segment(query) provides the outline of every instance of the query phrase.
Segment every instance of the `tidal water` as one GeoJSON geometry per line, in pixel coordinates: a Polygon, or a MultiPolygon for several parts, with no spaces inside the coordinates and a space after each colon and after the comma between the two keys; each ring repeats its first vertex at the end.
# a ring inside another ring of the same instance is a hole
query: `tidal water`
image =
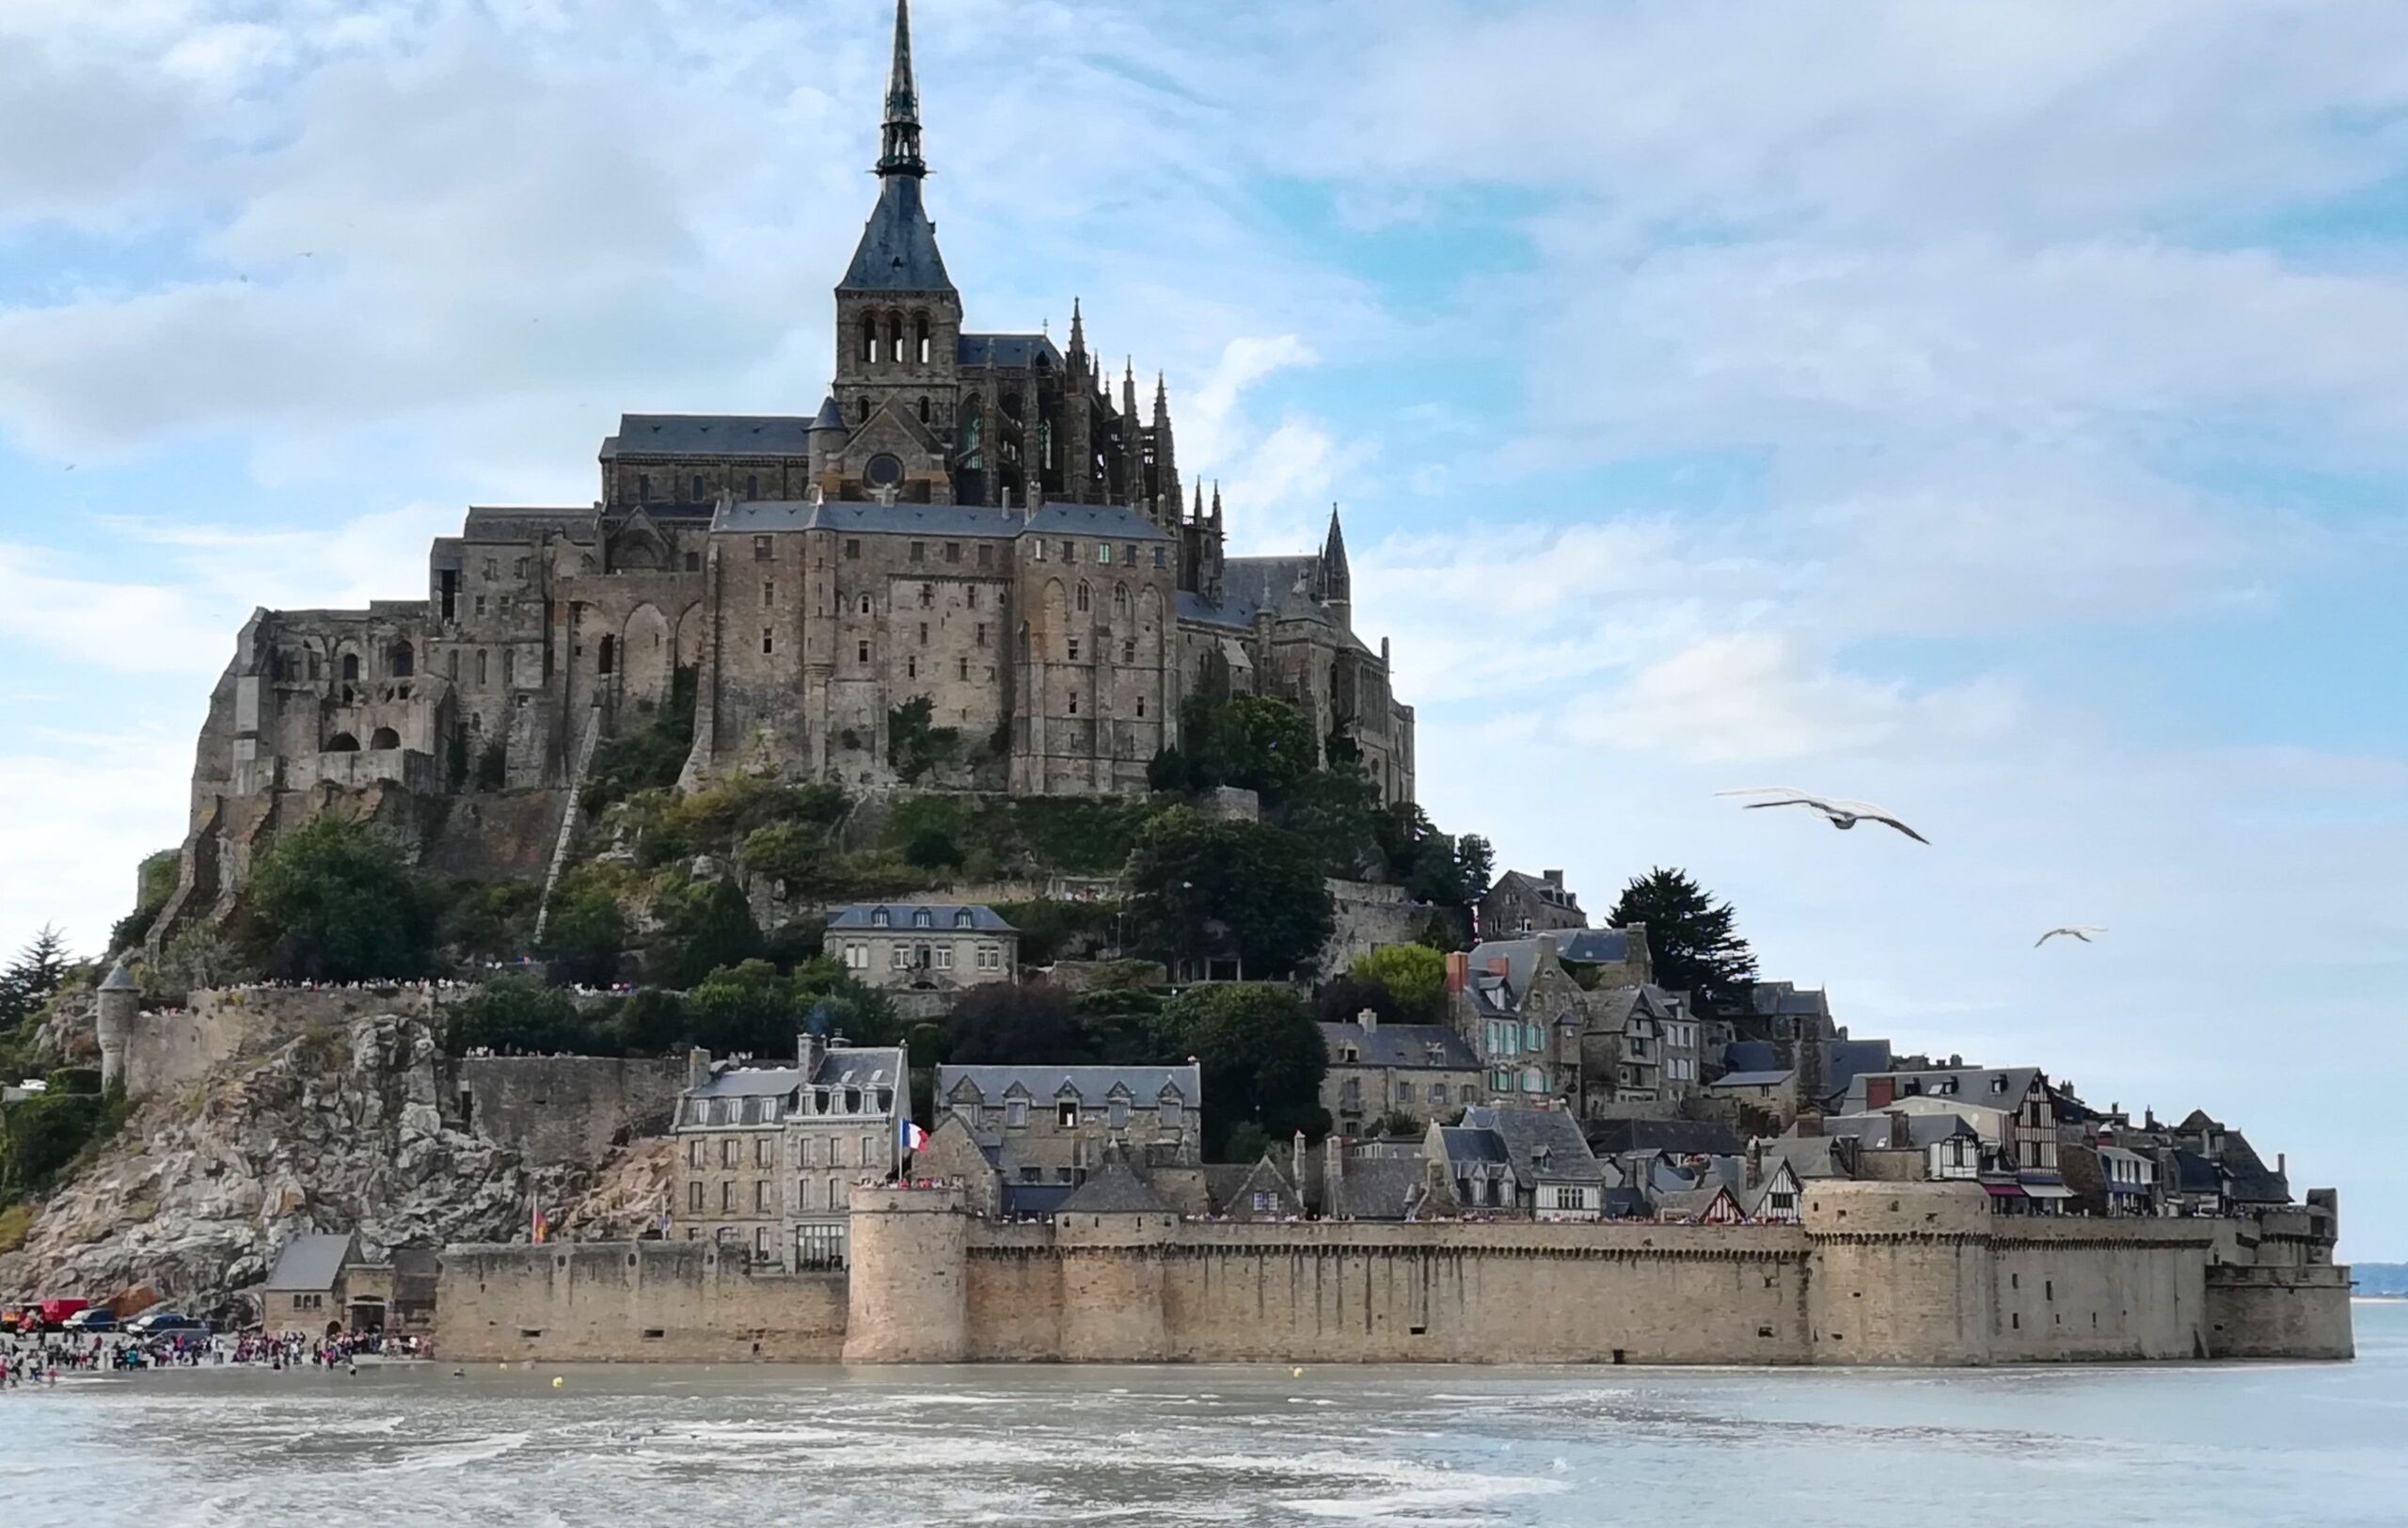
{"type": "Polygon", "coordinates": [[[2356,1363],[2004,1369],[1973,1372],[1566,1369],[1070,1367],[856,1371],[798,1368],[393,1367],[338,1373],[205,1370],[78,1379],[0,1395],[0,1524],[184,1524],[827,1523],[876,1528],[939,1523],[1847,1525],[1902,1521],[2218,1524],[2408,1524],[2408,1304],[2359,1304],[2356,1363]]]}

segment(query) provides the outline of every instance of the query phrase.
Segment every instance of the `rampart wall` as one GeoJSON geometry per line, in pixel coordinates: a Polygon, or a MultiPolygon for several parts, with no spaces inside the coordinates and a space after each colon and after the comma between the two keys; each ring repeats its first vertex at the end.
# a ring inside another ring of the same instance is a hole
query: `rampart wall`
{"type": "Polygon", "coordinates": [[[125,1087],[133,1095],[169,1090],[198,1080],[213,1068],[237,1055],[299,1034],[312,1027],[345,1024],[357,1017],[396,1014],[421,1018],[431,1014],[436,996],[425,989],[406,986],[321,989],[254,987],[195,991],[182,1010],[140,1011],[130,1023],[123,1037],[125,1087]]]}
{"type": "Polygon", "coordinates": [[[439,1332],[464,1356],[626,1359],[834,1358],[856,1363],[995,1361],[1440,1362],[1983,1365],[1988,1363],[2351,1355],[2346,1269],[2213,1265],[2214,1222],[2001,1219],[1975,1186],[1845,1183],[1810,1186],[1801,1226],[1382,1222],[1208,1223],[1160,1213],[1062,1216],[1046,1224],[997,1224],[964,1214],[957,1189],[884,1186],[855,1189],[849,1278],[756,1278],[701,1243],[454,1249],[444,1260],[439,1332]]]}
{"type": "Polygon", "coordinates": [[[847,1281],[843,1275],[755,1276],[740,1255],[726,1256],[709,1242],[651,1242],[452,1247],[442,1254],[435,1339],[444,1359],[467,1361],[546,1360],[626,1361],[833,1361],[840,1357],[847,1326],[847,1281]]]}

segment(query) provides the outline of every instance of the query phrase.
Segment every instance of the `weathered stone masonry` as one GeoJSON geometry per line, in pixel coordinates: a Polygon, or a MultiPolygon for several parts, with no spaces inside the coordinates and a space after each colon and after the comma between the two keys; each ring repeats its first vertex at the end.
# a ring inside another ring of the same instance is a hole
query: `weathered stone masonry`
{"type": "MultiPolygon", "coordinates": [[[[1840,1183],[1813,1186],[1799,1227],[1422,1222],[1199,1223],[1159,1213],[1058,1217],[1050,1224],[996,1224],[965,1215],[957,1190],[858,1186],[849,1279],[755,1280],[732,1262],[653,1265],[640,1292],[623,1276],[577,1278],[548,1249],[458,1248],[446,1257],[438,1335],[450,1356],[690,1360],[752,1352],[869,1363],[984,1361],[1933,1364],[2258,1357],[2346,1358],[2352,1353],[2346,1269],[2216,1264],[2219,1222],[2115,1220],[1997,1223],[1977,1187],[1840,1183]]],[[[624,1260],[627,1244],[601,1244],[578,1254],[624,1260]]]]}

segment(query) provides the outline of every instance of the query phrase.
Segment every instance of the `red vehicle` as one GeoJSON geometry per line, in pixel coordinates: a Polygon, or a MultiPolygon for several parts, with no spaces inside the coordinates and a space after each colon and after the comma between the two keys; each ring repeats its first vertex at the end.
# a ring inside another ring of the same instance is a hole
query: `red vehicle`
{"type": "Polygon", "coordinates": [[[49,1329],[55,1330],[62,1327],[69,1317],[87,1308],[90,1302],[82,1298],[53,1298],[40,1301],[35,1310],[42,1325],[49,1329]]]}

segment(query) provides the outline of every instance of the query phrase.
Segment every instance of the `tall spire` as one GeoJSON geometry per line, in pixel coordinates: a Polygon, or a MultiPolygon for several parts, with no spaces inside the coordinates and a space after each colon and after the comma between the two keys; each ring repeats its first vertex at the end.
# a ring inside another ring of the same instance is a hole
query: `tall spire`
{"type": "Polygon", "coordinates": [[[899,175],[919,178],[927,172],[921,153],[921,128],[911,61],[908,0],[897,0],[892,67],[885,103],[881,156],[875,171],[882,177],[899,175]]]}
{"type": "Polygon", "coordinates": [[[1072,315],[1070,323],[1067,358],[1074,362],[1082,361],[1085,354],[1085,342],[1080,299],[1074,295],[1072,315]]]}

